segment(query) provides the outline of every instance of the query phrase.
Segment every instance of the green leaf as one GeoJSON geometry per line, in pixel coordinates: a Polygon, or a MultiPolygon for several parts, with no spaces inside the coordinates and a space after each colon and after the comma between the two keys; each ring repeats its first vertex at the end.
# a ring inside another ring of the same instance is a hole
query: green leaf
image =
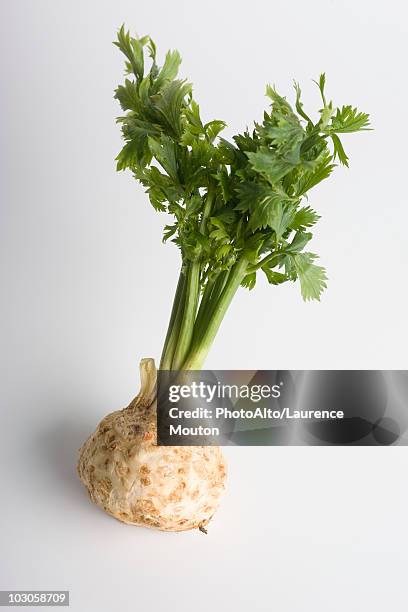
{"type": "Polygon", "coordinates": [[[178,228],[178,225],[176,224],[172,224],[174,225],[166,225],[164,228],[163,242],[165,242],[171,238],[176,232],[178,228]]]}
{"type": "Polygon", "coordinates": [[[144,73],[144,61],[143,46],[143,42],[138,40],[134,38],[131,38],[131,45],[133,57],[133,60],[135,68],[135,74],[140,78],[138,79],[143,79],[144,73]]]}
{"type": "Polygon", "coordinates": [[[148,144],[152,154],[174,182],[178,182],[177,146],[173,140],[166,135],[162,135],[159,141],[152,137],[148,136],[148,144]]]}
{"type": "Polygon", "coordinates": [[[285,253],[300,253],[306,245],[312,238],[312,234],[309,232],[298,231],[295,235],[291,243],[285,247],[285,253]]]}
{"type": "Polygon", "coordinates": [[[122,170],[128,167],[134,169],[135,166],[142,166],[150,163],[151,155],[147,143],[148,136],[158,136],[159,133],[154,125],[140,120],[135,115],[131,115],[121,119],[123,135],[127,143],[117,158],[118,162],[117,170],[122,170]]]}
{"type": "Polygon", "coordinates": [[[319,157],[327,147],[326,141],[320,133],[320,128],[319,123],[310,130],[305,138],[302,143],[300,149],[300,155],[303,161],[312,161],[319,157]]]}
{"type": "Polygon", "coordinates": [[[252,273],[246,275],[242,281],[241,286],[250,290],[251,290],[255,287],[256,283],[256,272],[252,272],[252,273]]]}
{"type": "Polygon", "coordinates": [[[283,114],[293,114],[293,110],[291,106],[284,97],[279,95],[274,87],[270,85],[267,85],[266,90],[266,96],[272,100],[274,110],[282,113],[283,114]]]}
{"type": "Polygon", "coordinates": [[[276,123],[272,125],[268,125],[268,123],[264,123],[263,134],[270,138],[273,145],[277,146],[286,155],[290,152],[300,149],[300,144],[304,137],[304,131],[297,118],[293,115],[288,117],[280,117],[276,123]]]}
{"type": "Polygon", "coordinates": [[[148,193],[150,202],[154,209],[159,212],[166,212],[166,207],[165,203],[166,201],[166,197],[162,190],[152,185],[152,186],[148,188],[147,193],[148,193]]]}
{"type": "Polygon", "coordinates": [[[181,57],[178,51],[174,50],[175,51],[169,51],[167,52],[163,66],[159,72],[155,82],[154,87],[155,91],[161,89],[166,82],[174,80],[178,73],[179,67],[181,63],[181,57]]]}
{"type": "Polygon", "coordinates": [[[294,81],[294,86],[296,94],[296,101],[295,106],[297,111],[300,116],[308,122],[308,124],[313,125],[313,124],[310,118],[305,112],[303,109],[303,104],[301,101],[301,89],[298,83],[294,81]]]}
{"type": "Polygon", "coordinates": [[[297,182],[296,189],[296,193],[298,197],[304,195],[305,193],[325,179],[329,177],[336,165],[332,163],[332,155],[327,151],[321,155],[320,159],[316,164],[313,170],[309,171],[304,171],[297,182]]]}
{"type": "Polygon", "coordinates": [[[293,221],[295,213],[295,209],[293,205],[289,204],[284,204],[280,200],[273,208],[271,212],[268,225],[274,230],[276,235],[276,239],[279,241],[290,225],[293,221]]]}
{"type": "Polygon", "coordinates": [[[305,301],[312,300],[320,300],[321,293],[327,286],[326,282],[327,280],[326,272],[324,268],[315,264],[314,262],[317,258],[316,254],[308,253],[301,253],[290,256],[292,260],[301,285],[301,292],[302,296],[305,301]]]}
{"type": "Polygon", "coordinates": [[[236,144],[240,150],[240,151],[245,152],[256,152],[259,145],[255,136],[251,136],[247,130],[242,134],[234,135],[233,139],[236,144]]]}
{"type": "Polygon", "coordinates": [[[192,167],[191,169],[197,170],[198,167],[203,166],[208,166],[214,152],[214,148],[212,146],[208,141],[202,140],[195,140],[191,145],[191,151],[190,160],[192,167]]]}
{"type": "Polygon", "coordinates": [[[288,277],[283,273],[275,271],[271,269],[267,266],[262,266],[262,270],[265,274],[269,283],[273,285],[278,285],[288,280],[288,277]]]}
{"type": "Polygon", "coordinates": [[[119,171],[124,170],[127,168],[132,168],[139,163],[140,157],[143,153],[140,142],[136,140],[126,143],[116,158],[117,163],[116,168],[119,171]]]}
{"type": "Polygon", "coordinates": [[[252,210],[259,200],[270,197],[273,193],[270,187],[259,183],[246,181],[238,184],[236,189],[238,200],[238,204],[235,210],[246,211],[252,210]]]}
{"type": "Polygon", "coordinates": [[[226,127],[226,123],[224,121],[218,120],[213,120],[206,124],[205,123],[204,129],[211,143],[212,142],[213,142],[220,132],[226,127]]]}
{"type": "Polygon", "coordinates": [[[259,232],[255,232],[257,233],[253,234],[246,239],[244,251],[246,259],[251,263],[255,265],[258,261],[259,255],[263,245],[265,237],[259,232]]]}
{"type": "Polygon", "coordinates": [[[255,230],[269,227],[275,231],[277,240],[281,238],[290,224],[293,220],[295,212],[294,206],[290,204],[290,199],[282,189],[273,189],[265,185],[253,182],[244,182],[239,184],[237,188],[238,204],[235,209],[241,211],[249,211],[250,215],[249,220],[249,229],[255,230]]]}
{"type": "Polygon", "coordinates": [[[157,50],[156,46],[153,40],[149,37],[149,39],[147,45],[149,55],[155,64],[157,50]]]}
{"type": "Polygon", "coordinates": [[[315,81],[319,88],[322,99],[325,108],[327,104],[325,96],[325,91],[324,93],[326,81],[326,77],[325,73],[321,73],[319,79],[319,81],[315,81]]]}
{"type": "Polygon", "coordinates": [[[149,97],[150,91],[151,82],[149,76],[147,76],[140,82],[139,87],[139,96],[142,103],[145,107],[151,106],[150,95],[149,97]]]}
{"type": "Polygon", "coordinates": [[[315,264],[316,255],[302,252],[313,235],[306,230],[315,224],[320,217],[308,205],[299,209],[301,199],[312,188],[331,174],[335,159],[347,166],[349,161],[337,134],[368,129],[368,116],[347,105],[333,111],[333,104],[326,101],[324,73],[318,83],[323,102],[319,120],[315,125],[303,108],[300,86],[295,82],[296,98],[293,106],[272,87],[268,86],[266,92],[272,105],[264,114],[262,123],[255,123],[254,127],[232,137],[233,141],[229,142],[220,136],[226,124],[216,119],[203,124],[198,103],[193,99],[191,84],[177,77],[181,59],[178,51],[168,51],[161,69],[156,63],[157,49],[150,37],[133,37],[121,26],[116,44],[124,54],[126,71],[134,76],[124,80],[114,94],[126,115],[117,119],[121,126],[124,145],[117,158],[117,170],[130,168],[134,176],[144,187],[154,208],[173,216],[174,222],[165,226],[164,239],[173,241],[180,249],[183,261],[200,262],[200,290],[207,279],[217,277],[221,271],[228,273],[241,258],[248,261],[247,273],[242,284],[251,288],[256,284],[256,269],[262,268],[269,282],[274,285],[299,278],[304,299],[318,299],[326,284],[325,269],[315,264]],[[203,213],[209,192],[211,208],[204,217],[203,213]],[[144,53],[153,60],[145,64],[144,53]]]}
{"type": "Polygon", "coordinates": [[[281,199],[273,196],[260,201],[256,209],[252,214],[250,218],[249,226],[253,230],[269,227],[274,230],[276,236],[276,240],[280,241],[282,237],[292,222],[295,214],[293,206],[289,204],[284,204],[281,199]]]}
{"type": "Polygon", "coordinates": [[[144,167],[137,167],[133,170],[135,176],[142,184],[148,188],[147,191],[154,207],[162,209],[163,202],[168,202],[170,206],[174,205],[184,197],[183,189],[179,184],[174,182],[168,175],[161,173],[159,169],[153,165],[148,168],[144,167]]]}
{"type": "Polygon", "coordinates": [[[193,99],[191,99],[189,107],[186,107],[185,114],[190,124],[197,129],[196,133],[204,133],[204,126],[203,126],[200,114],[200,108],[198,103],[193,99]]]}
{"type": "Polygon", "coordinates": [[[166,125],[178,139],[182,133],[181,110],[185,104],[185,97],[191,93],[192,86],[189,82],[178,80],[167,82],[154,104],[156,109],[163,119],[166,125]]]}
{"type": "Polygon", "coordinates": [[[328,133],[349,133],[364,130],[369,130],[369,115],[365,113],[361,112],[349,105],[338,109],[335,115],[333,116],[331,124],[328,129],[328,133]]]}
{"type": "Polygon", "coordinates": [[[237,215],[233,210],[229,209],[222,209],[220,213],[219,212],[215,218],[223,222],[224,224],[229,225],[235,222],[237,218],[237,215]]]}
{"type": "Polygon", "coordinates": [[[306,206],[301,208],[297,211],[291,224],[290,225],[291,229],[296,230],[301,230],[306,228],[311,227],[321,218],[310,206],[306,206]]]}
{"type": "Polygon", "coordinates": [[[230,244],[224,244],[217,248],[216,253],[216,258],[220,260],[226,257],[231,252],[232,248],[230,244]]]}
{"type": "Polygon", "coordinates": [[[226,168],[223,167],[216,173],[215,178],[219,185],[221,190],[223,198],[226,204],[232,199],[234,195],[233,184],[232,180],[226,168]]]}
{"type": "Polygon", "coordinates": [[[248,153],[246,154],[250,162],[251,166],[255,171],[263,176],[272,184],[276,183],[286,175],[289,171],[293,169],[294,164],[276,156],[274,152],[266,147],[261,147],[256,153],[248,153]]]}
{"type": "Polygon", "coordinates": [[[219,142],[217,146],[217,150],[219,155],[220,162],[232,166],[236,164],[240,156],[242,160],[242,158],[247,159],[234,145],[225,139],[221,137],[219,142]]]}
{"type": "Polygon", "coordinates": [[[221,241],[229,240],[229,237],[227,232],[223,229],[217,229],[210,232],[209,236],[212,240],[221,241]]]}
{"type": "Polygon", "coordinates": [[[124,111],[128,110],[132,110],[138,112],[141,108],[141,103],[138,92],[137,84],[133,81],[126,79],[124,85],[119,85],[115,91],[115,97],[120,103],[121,107],[124,111]]]}
{"type": "Polygon", "coordinates": [[[334,148],[334,152],[333,159],[334,159],[338,158],[341,164],[346,166],[347,168],[348,166],[348,157],[345,152],[342,144],[339,138],[336,134],[331,134],[331,138],[333,143],[334,148]]]}
{"type": "Polygon", "coordinates": [[[124,25],[122,25],[117,35],[117,39],[114,43],[122,52],[127,58],[134,74],[140,80],[143,78],[144,70],[143,45],[148,41],[148,36],[141,39],[136,39],[131,37],[129,32],[125,31],[124,25]]]}
{"type": "Polygon", "coordinates": [[[323,107],[324,108],[320,110],[320,113],[321,117],[318,126],[319,124],[319,129],[323,131],[323,132],[327,131],[329,123],[333,115],[334,111],[331,101],[329,104],[323,107]]]}
{"type": "Polygon", "coordinates": [[[185,130],[182,137],[182,141],[186,143],[184,144],[191,145],[200,136],[205,134],[205,130],[201,120],[200,113],[200,109],[198,104],[192,99],[191,100],[189,106],[186,106],[183,112],[183,115],[185,120],[185,130]]]}
{"type": "Polygon", "coordinates": [[[155,137],[160,138],[160,128],[151,122],[143,121],[133,114],[131,114],[126,117],[119,120],[122,124],[122,132],[126,140],[135,140],[146,139],[148,135],[155,137]]]}
{"type": "Polygon", "coordinates": [[[209,222],[210,220],[210,226],[217,228],[210,231],[209,237],[213,240],[224,243],[229,242],[230,238],[229,234],[225,225],[222,220],[216,217],[210,217],[209,222]]]}
{"type": "Polygon", "coordinates": [[[197,213],[201,210],[203,206],[203,201],[200,195],[195,195],[186,199],[186,211],[187,215],[193,215],[197,213]]]}

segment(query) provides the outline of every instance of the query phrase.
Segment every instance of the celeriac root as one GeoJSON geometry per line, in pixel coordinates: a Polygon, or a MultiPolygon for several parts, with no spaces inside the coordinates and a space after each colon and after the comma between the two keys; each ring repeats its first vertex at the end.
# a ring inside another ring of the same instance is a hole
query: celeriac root
{"type": "Polygon", "coordinates": [[[81,480],[88,489],[92,501],[119,520],[129,524],[150,527],[168,531],[180,531],[198,528],[204,531],[217,508],[226,480],[226,465],[220,447],[173,447],[157,446],[156,399],[156,368],[152,359],[143,359],[140,364],[141,380],[141,392],[124,410],[114,412],[105,417],[80,450],[78,472],[81,480]]]}

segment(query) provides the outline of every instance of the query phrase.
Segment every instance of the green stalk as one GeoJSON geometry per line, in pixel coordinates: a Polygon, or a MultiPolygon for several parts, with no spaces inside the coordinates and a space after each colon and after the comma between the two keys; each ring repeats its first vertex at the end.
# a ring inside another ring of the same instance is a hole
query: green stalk
{"type": "MultiPolygon", "coordinates": [[[[201,220],[199,229],[201,234],[205,235],[207,221],[210,214],[215,196],[215,192],[211,185],[208,188],[208,190],[203,213],[201,220]]],[[[200,305],[195,322],[195,330],[198,323],[202,316],[205,304],[210,300],[213,288],[214,281],[207,281],[201,300],[200,305]]]]}
{"type": "Polygon", "coordinates": [[[205,228],[207,220],[210,214],[215,196],[215,190],[209,185],[206,199],[202,218],[200,224],[200,232],[205,235],[205,228]]]}
{"type": "MultiPolygon", "coordinates": [[[[200,290],[200,277],[201,267],[199,262],[190,262],[185,267],[184,275],[181,271],[179,282],[181,286],[180,292],[178,286],[174,302],[173,307],[163,351],[163,356],[161,362],[161,369],[179,369],[189,351],[193,336],[200,290]]],[[[215,195],[215,191],[209,186],[204,207],[202,218],[200,224],[200,232],[204,234],[206,223],[211,211],[215,195]]]]}
{"type": "Polygon", "coordinates": [[[214,288],[216,281],[215,279],[211,280],[207,280],[204,291],[202,295],[194,326],[194,331],[193,342],[195,341],[196,335],[202,324],[206,310],[208,305],[211,301],[214,288]]]}
{"type": "Polygon", "coordinates": [[[209,284],[208,281],[201,302],[195,324],[192,348],[198,344],[216,308],[219,299],[228,279],[229,271],[222,271],[217,275],[216,279],[209,284]]]}
{"type": "Polygon", "coordinates": [[[260,261],[256,264],[249,266],[248,271],[248,273],[255,272],[266,264],[269,263],[275,258],[279,257],[282,253],[283,252],[279,251],[276,250],[266,256],[260,261]]]}
{"type": "Polygon", "coordinates": [[[160,363],[160,369],[165,370],[170,370],[175,350],[180,328],[181,320],[184,308],[185,292],[186,285],[185,282],[185,274],[182,266],[180,271],[179,278],[175,295],[171,314],[167,332],[160,363]]]}
{"type": "Polygon", "coordinates": [[[220,296],[214,309],[213,314],[197,345],[193,346],[187,357],[183,363],[180,369],[189,370],[200,370],[215,338],[222,321],[229,306],[246,273],[248,265],[248,261],[243,255],[233,267],[227,282],[220,296]]]}
{"type": "Polygon", "coordinates": [[[171,369],[176,370],[181,369],[183,363],[189,350],[192,339],[199,295],[200,270],[200,266],[199,262],[191,262],[187,264],[186,273],[186,291],[184,300],[184,304],[176,346],[172,360],[171,369]]]}

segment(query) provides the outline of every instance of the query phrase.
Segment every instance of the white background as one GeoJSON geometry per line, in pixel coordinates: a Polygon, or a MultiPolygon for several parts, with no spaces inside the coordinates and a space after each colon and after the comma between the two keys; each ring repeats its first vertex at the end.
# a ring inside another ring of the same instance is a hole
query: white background
{"type": "Polygon", "coordinates": [[[111,92],[123,76],[123,59],[111,43],[121,23],[156,40],[161,53],[176,46],[183,56],[182,75],[191,79],[205,119],[226,119],[228,137],[263,116],[265,82],[272,82],[289,97],[294,77],[303,84],[306,109],[319,109],[318,93],[311,80],[326,70],[329,96],[338,104],[351,103],[371,113],[375,131],[344,138],[351,159],[350,170],[339,168],[331,180],[312,192],[310,202],[322,215],[313,244],[328,272],[331,283],[321,303],[303,304],[297,286],[269,287],[262,280],[254,292],[239,291],[206,364],[213,368],[406,368],[407,325],[406,185],[407,13],[404,1],[230,1],[182,2],[16,0],[1,3],[2,158],[1,163],[1,349],[1,589],[71,589],[71,608],[77,612],[123,610],[260,610],[332,612],[406,610],[407,524],[407,451],[403,448],[241,448],[228,450],[230,476],[227,494],[206,538],[200,533],[169,534],[121,525],[91,504],[75,473],[77,449],[105,414],[126,404],[138,389],[138,362],[141,357],[159,356],[177,276],[178,252],[170,245],[161,245],[162,216],[155,214],[142,190],[128,174],[116,174],[113,160],[120,147],[120,133],[113,120],[120,112],[111,92]]]}

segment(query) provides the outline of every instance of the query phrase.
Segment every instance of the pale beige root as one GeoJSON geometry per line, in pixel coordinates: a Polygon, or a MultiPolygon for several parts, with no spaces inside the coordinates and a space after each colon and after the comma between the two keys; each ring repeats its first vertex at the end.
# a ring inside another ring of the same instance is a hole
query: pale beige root
{"type": "Polygon", "coordinates": [[[156,368],[152,359],[143,359],[141,363],[141,391],[128,407],[105,417],[80,450],[78,469],[79,475],[94,502],[114,517],[126,523],[172,531],[179,531],[198,528],[204,530],[217,508],[226,480],[226,465],[220,447],[171,447],[157,446],[156,405],[156,368]]]}

